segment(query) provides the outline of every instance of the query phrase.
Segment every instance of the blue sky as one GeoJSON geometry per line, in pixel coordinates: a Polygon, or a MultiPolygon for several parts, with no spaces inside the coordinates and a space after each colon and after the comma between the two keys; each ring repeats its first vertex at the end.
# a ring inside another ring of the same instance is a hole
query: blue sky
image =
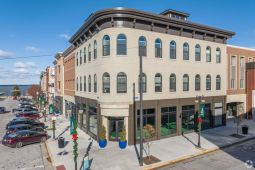
{"type": "Polygon", "coordinates": [[[63,50],[69,46],[68,38],[73,35],[91,13],[104,8],[120,7],[124,7],[137,9],[155,13],[159,13],[169,8],[186,12],[191,14],[189,20],[195,22],[236,32],[236,35],[227,42],[230,44],[255,48],[255,24],[254,20],[255,14],[255,0],[161,0],[95,0],[91,1],[87,0],[0,0],[0,85],[5,84],[30,84],[39,82],[39,75],[41,71],[45,69],[47,65],[51,66],[54,59],[54,55],[58,52],[63,50]],[[39,56],[41,55],[48,55],[35,58],[5,59],[12,57],[39,56]]]}

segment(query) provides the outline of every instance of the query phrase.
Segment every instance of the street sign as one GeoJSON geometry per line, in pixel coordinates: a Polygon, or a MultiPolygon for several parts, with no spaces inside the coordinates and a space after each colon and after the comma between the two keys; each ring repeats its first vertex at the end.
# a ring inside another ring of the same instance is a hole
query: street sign
{"type": "Polygon", "coordinates": [[[200,112],[199,117],[204,117],[205,111],[205,104],[200,104],[200,112]]]}

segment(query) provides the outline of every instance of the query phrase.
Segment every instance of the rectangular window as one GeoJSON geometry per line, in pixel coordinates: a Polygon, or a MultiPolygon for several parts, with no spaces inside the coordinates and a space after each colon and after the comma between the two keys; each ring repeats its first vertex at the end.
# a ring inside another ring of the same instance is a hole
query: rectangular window
{"type": "Polygon", "coordinates": [[[195,121],[194,123],[195,117],[195,109],[194,105],[185,105],[187,106],[182,106],[182,132],[184,133],[189,131],[194,130],[195,126],[195,121]]]}
{"type": "Polygon", "coordinates": [[[60,81],[58,81],[58,88],[60,91],[60,81]]]}
{"type": "Polygon", "coordinates": [[[177,130],[176,129],[177,125],[176,127],[176,116],[177,112],[176,110],[176,106],[172,106],[174,107],[162,107],[161,110],[161,135],[162,137],[167,136],[174,134],[176,134],[177,130]]]}
{"type": "Polygon", "coordinates": [[[236,70],[236,57],[234,56],[231,57],[230,66],[231,66],[230,69],[230,83],[231,89],[234,89],[235,88],[235,84],[236,70]]]}
{"type": "Polygon", "coordinates": [[[240,76],[239,75],[240,79],[240,81],[239,79],[240,83],[239,86],[241,87],[239,88],[244,88],[244,84],[245,74],[245,59],[246,58],[242,57],[240,59],[240,65],[239,70],[240,68],[240,74],[239,72],[240,76]]]}
{"type": "MultiPolygon", "coordinates": [[[[156,123],[155,110],[154,108],[150,108],[148,109],[143,109],[143,125],[142,125],[143,127],[148,124],[153,126],[156,130],[156,123]]],[[[140,110],[137,110],[137,134],[136,132],[137,136],[137,139],[141,138],[140,137],[140,132],[139,134],[140,128],[140,110]]]]}

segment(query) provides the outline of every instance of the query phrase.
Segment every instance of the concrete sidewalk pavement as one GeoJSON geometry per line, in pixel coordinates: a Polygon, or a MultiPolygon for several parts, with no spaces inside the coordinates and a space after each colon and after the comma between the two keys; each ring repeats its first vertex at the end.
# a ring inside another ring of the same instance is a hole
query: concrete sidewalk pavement
{"type": "MultiPolygon", "coordinates": [[[[249,134],[244,137],[245,138],[240,139],[230,136],[231,134],[236,133],[236,126],[233,121],[229,121],[226,126],[207,130],[202,132],[201,143],[202,148],[197,148],[196,146],[198,137],[196,133],[190,133],[183,136],[177,136],[154,141],[151,147],[151,154],[162,161],[151,165],[145,165],[141,168],[139,165],[137,152],[134,146],[127,146],[127,148],[123,150],[119,149],[117,142],[108,142],[106,149],[100,149],[97,142],[93,141],[91,149],[89,153],[89,157],[91,160],[91,169],[96,170],[112,170],[145,169],[153,169],[157,167],[163,166],[184,160],[198,155],[207,153],[232,144],[255,137],[255,121],[245,120],[240,124],[247,124],[249,127],[249,134]]],[[[64,131],[69,125],[69,121],[64,118],[61,115],[57,120],[56,129],[57,127],[56,138],[60,133],[67,140],[67,144],[63,149],[58,148],[58,141],[51,138],[46,143],[52,162],[54,166],[64,165],[67,170],[71,170],[74,169],[73,152],[73,144],[70,133],[70,130],[64,131]]],[[[78,169],[81,165],[83,156],[86,152],[87,148],[92,140],[86,133],[78,129],[78,169]]],[[[52,130],[48,134],[52,136],[52,130]]],[[[139,151],[139,145],[137,145],[137,151],[139,151]]],[[[239,132],[241,132],[240,128],[239,132]]]]}

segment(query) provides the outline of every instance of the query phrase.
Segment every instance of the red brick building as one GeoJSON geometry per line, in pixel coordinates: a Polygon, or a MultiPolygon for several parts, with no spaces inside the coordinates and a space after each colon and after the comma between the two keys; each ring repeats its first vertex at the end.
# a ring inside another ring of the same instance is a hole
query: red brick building
{"type": "Polygon", "coordinates": [[[246,91],[247,93],[247,110],[249,117],[250,118],[251,118],[255,119],[255,62],[250,62],[252,63],[247,63],[246,66],[246,74],[247,80],[247,84],[246,88],[247,87],[246,91]]]}
{"type": "Polygon", "coordinates": [[[253,65],[249,63],[251,63],[255,61],[255,49],[245,48],[244,47],[232,46],[228,45],[227,50],[227,106],[227,117],[230,118],[234,116],[241,115],[245,115],[249,112],[250,115],[251,113],[251,94],[252,89],[255,89],[253,84],[254,80],[254,75],[252,75],[252,69],[251,69],[253,65]]]}

